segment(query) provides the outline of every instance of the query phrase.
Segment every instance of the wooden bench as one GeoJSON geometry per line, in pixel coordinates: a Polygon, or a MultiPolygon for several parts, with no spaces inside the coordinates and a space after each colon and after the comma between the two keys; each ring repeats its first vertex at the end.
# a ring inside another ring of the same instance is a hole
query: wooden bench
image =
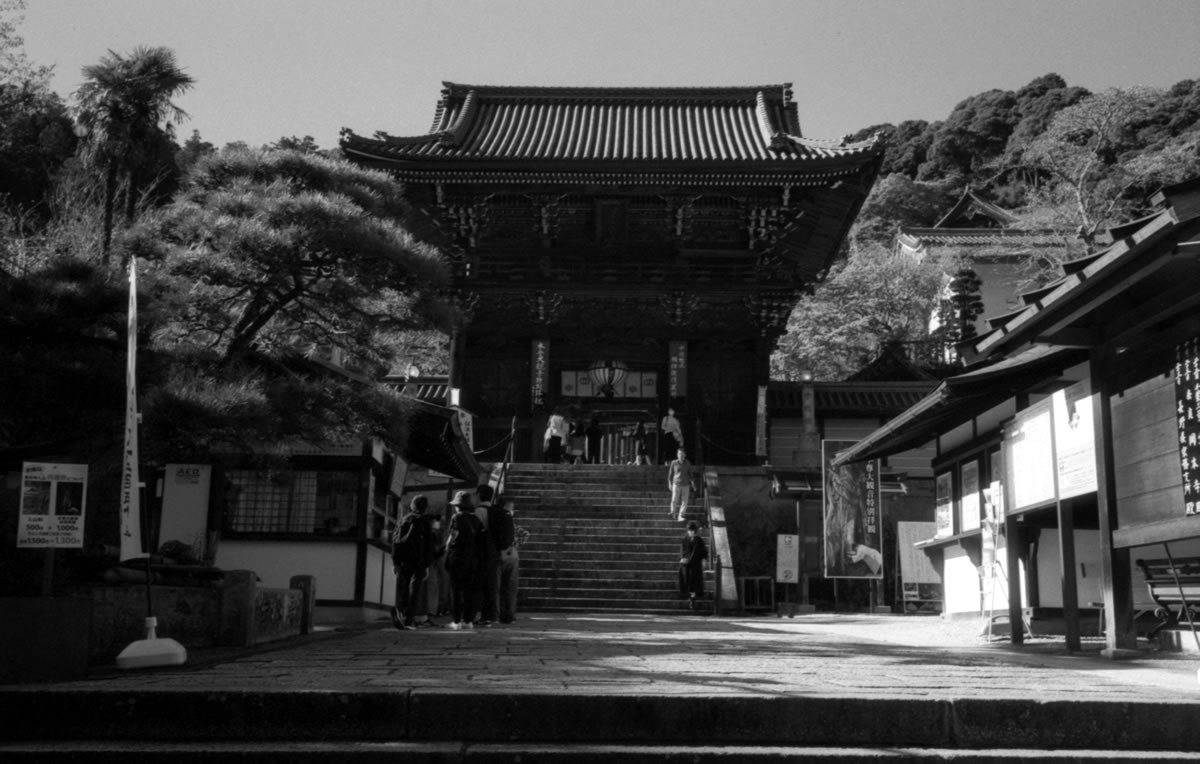
{"type": "Polygon", "coordinates": [[[1152,639],[1162,628],[1182,623],[1194,629],[1192,622],[1200,621],[1200,557],[1185,558],[1144,560],[1139,558],[1136,563],[1143,573],[1149,594],[1155,604],[1155,615],[1160,621],[1146,636],[1152,639]],[[1190,609],[1191,621],[1187,617],[1190,609]]]}

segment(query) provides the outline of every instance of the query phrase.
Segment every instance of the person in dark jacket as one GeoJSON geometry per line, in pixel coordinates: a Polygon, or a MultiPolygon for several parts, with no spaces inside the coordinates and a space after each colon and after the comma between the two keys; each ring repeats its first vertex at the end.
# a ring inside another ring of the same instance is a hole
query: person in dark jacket
{"type": "Polygon", "coordinates": [[[410,510],[395,528],[392,538],[392,550],[393,568],[396,575],[395,603],[391,613],[393,625],[399,630],[410,630],[415,628],[415,617],[421,590],[427,579],[429,568],[436,554],[436,539],[426,513],[429,503],[425,495],[417,495],[411,499],[410,510]]]}
{"type": "Polygon", "coordinates": [[[697,597],[704,597],[703,564],[709,555],[703,539],[699,534],[697,524],[693,521],[687,524],[687,535],[681,543],[681,547],[679,567],[679,577],[680,595],[689,597],[689,607],[695,610],[695,602],[697,597]]]}
{"type": "Polygon", "coordinates": [[[473,628],[472,616],[480,608],[479,571],[482,546],[487,541],[483,525],[475,514],[471,494],[466,491],[458,491],[450,503],[455,511],[449,524],[445,563],[450,580],[452,621],[449,628],[453,630],[473,628]]]}

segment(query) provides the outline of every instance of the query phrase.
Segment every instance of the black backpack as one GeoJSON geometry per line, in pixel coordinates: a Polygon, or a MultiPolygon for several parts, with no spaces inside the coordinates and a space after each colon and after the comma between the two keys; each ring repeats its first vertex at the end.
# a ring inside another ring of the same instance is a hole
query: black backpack
{"type": "Polygon", "coordinates": [[[427,541],[425,534],[426,524],[422,521],[422,517],[415,513],[410,513],[404,517],[394,531],[392,541],[392,556],[394,563],[401,564],[420,565],[425,554],[425,548],[427,541]]]}
{"type": "Polygon", "coordinates": [[[478,542],[483,528],[477,517],[472,512],[456,513],[451,519],[446,551],[448,564],[456,564],[464,562],[473,563],[479,551],[478,542]]]}
{"type": "Polygon", "coordinates": [[[492,506],[489,510],[489,522],[488,529],[493,544],[497,551],[502,551],[513,545],[515,538],[515,531],[513,515],[501,507],[492,506]]]}

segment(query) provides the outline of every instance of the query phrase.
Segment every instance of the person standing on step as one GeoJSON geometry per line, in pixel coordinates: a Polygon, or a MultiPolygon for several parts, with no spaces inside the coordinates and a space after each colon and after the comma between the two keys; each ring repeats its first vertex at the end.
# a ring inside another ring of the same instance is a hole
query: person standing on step
{"type": "Polygon", "coordinates": [[[458,491],[450,502],[455,512],[449,523],[446,557],[446,567],[450,580],[452,621],[449,628],[455,630],[473,628],[471,618],[478,608],[478,593],[479,546],[485,541],[482,525],[473,512],[473,504],[470,493],[466,491],[458,491]]]}
{"type": "Polygon", "coordinates": [[[678,571],[680,592],[681,596],[686,596],[689,600],[689,608],[694,610],[696,606],[696,599],[704,597],[703,565],[708,556],[707,548],[703,539],[698,532],[698,525],[693,521],[687,524],[687,535],[681,543],[679,567],[678,571]]]}
{"type": "Polygon", "coordinates": [[[692,473],[692,467],[683,448],[677,450],[677,458],[671,462],[667,472],[667,484],[671,494],[670,507],[668,515],[681,522],[685,520],[685,515],[690,500],[692,473]]]}
{"type": "Polygon", "coordinates": [[[593,464],[599,464],[602,447],[602,443],[603,431],[600,422],[600,416],[597,414],[593,414],[590,419],[586,432],[587,454],[587,462],[593,464]]]}
{"type": "Polygon", "coordinates": [[[492,525],[499,511],[498,507],[493,503],[494,489],[486,483],[476,487],[476,497],[478,501],[475,513],[484,528],[486,539],[481,545],[479,557],[479,589],[481,593],[480,608],[474,621],[477,626],[489,626],[499,619],[499,609],[501,562],[499,549],[493,540],[492,525]]]}
{"type": "Polygon", "coordinates": [[[651,463],[648,453],[646,429],[643,421],[639,421],[634,432],[633,440],[634,438],[635,459],[633,465],[642,466],[650,465],[651,463]]]}
{"type": "Polygon", "coordinates": [[[674,408],[668,408],[667,413],[663,418],[661,424],[661,430],[663,437],[663,452],[664,458],[668,458],[684,447],[683,435],[679,420],[675,416],[674,408]]]}
{"type": "Polygon", "coordinates": [[[493,518],[492,531],[492,538],[500,553],[499,619],[502,624],[510,624],[516,619],[517,601],[519,582],[519,548],[528,538],[530,534],[526,529],[515,526],[514,512],[515,506],[513,499],[507,496],[501,496],[495,503],[497,510],[493,518]]]}
{"type": "Polygon", "coordinates": [[[400,630],[414,629],[416,611],[420,601],[421,589],[425,586],[429,569],[435,555],[436,543],[429,520],[425,515],[429,505],[427,496],[417,495],[411,501],[409,511],[396,527],[392,537],[392,556],[396,582],[395,599],[391,614],[393,625],[400,630]]]}
{"type": "Polygon", "coordinates": [[[566,419],[557,409],[549,418],[544,436],[544,462],[557,464],[562,461],[564,444],[568,434],[568,427],[566,419]]]}

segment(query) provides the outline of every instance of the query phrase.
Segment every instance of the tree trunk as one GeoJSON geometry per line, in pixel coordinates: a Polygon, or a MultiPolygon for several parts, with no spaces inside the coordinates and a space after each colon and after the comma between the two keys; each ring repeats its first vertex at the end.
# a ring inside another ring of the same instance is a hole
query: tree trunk
{"type": "Polygon", "coordinates": [[[105,266],[109,263],[114,221],[114,212],[117,181],[117,168],[115,163],[110,162],[106,171],[105,185],[103,229],[102,242],[102,262],[105,266]]]}

